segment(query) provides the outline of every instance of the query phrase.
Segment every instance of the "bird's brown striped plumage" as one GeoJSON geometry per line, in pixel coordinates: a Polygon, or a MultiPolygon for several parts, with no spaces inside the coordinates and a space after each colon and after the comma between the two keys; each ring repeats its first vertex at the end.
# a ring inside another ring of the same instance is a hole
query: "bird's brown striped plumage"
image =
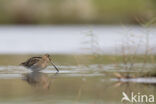
{"type": "Polygon", "coordinates": [[[58,72],[59,72],[58,68],[52,63],[50,57],[50,55],[46,54],[41,57],[32,57],[25,62],[21,63],[20,65],[21,65],[32,70],[33,71],[39,71],[47,67],[48,66],[48,62],[49,64],[51,61],[51,63],[57,71],[58,72]]]}
{"type": "Polygon", "coordinates": [[[41,60],[43,58],[41,57],[33,57],[29,59],[25,62],[21,63],[21,65],[22,65],[29,68],[30,67],[41,60]]]}

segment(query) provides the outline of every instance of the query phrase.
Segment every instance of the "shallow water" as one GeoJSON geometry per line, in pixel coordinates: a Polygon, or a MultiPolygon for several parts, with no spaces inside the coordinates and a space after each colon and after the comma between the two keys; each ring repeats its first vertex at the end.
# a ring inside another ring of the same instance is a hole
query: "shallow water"
{"type": "MultiPolygon", "coordinates": [[[[22,26],[0,26],[0,93],[0,104],[132,104],[126,101],[121,103],[122,96],[123,97],[122,93],[125,92],[128,96],[133,92],[136,94],[148,95],[152,95],[156,96],[156,78],[152,77],[144,78],[141,77],[128,79],[124,78],[119,79],[114,76],[114,72],[126,74],[125,73],[140,75],[140,74],[155,70],[156,64],[152,63],[146,64],[146,68],[142,63],[135,63],[133,69],[129,70],[125,70],[125,64],[119,64],[117,65],[112,62],[105,63],[103,59],[98,59],[92,62],[89,61],[95,59],[87,56],[88,59],[82,56],[80,57],[75,55],[69,58],[59,55],[53,55],[52,59],[57,66],[61,70],[57,74],[53,66],[49,66],[44,70],[38,73],[34,73],[30,70],[18,65],[22,62],[31,56],[35,55],[22,55],[20,54],[37,53],[50,53],[54,54],[67,53],[88,53],[92,51],[85,48],[90,48],[90,44],[84,44],[88,39],[87,34],[91,29],[95,35],[100,47],[102,47],[100,52],[109,54],[118,53],[115,49],[121,47],[121,40],[125,38],[125,34],[139,34],[134,40],[138,43],[138,39],[142,38],[146,34],[146,30],[140,27],[132,26],[125,29],[119,26],[95,26],[91,27],[85,26],[22,26]],[[9,54],[15,54],[13,55],[7,55],[9,54]]],[[[152,48],[156,46],[156,42],[155,28],[150,28],[150,44],[152,48]]],[[[140,43],[140,47],[144,47],[145,44],[140,43]]],[[[139,49],[139,53],[143,52],[143,48],[139,49]]],[[[154,49],[152,53],[156,53],[154,49]]],[[[147,103],[150,104],[156,104],[154,103],[147,103]]]]}
{"type": "Polygon", "coordinates": [[[144,51],[147,35],[149,35],[149,44],[151,49],[152,47],[153,51],[151,52],[156,53],[155,47],[156,45],[156,34],[155,36],[156,31],[155,27],[148,28],[144,28],[137,26],[118,26],[114,25],[110,26],[102,25],[63,25],[65,26],[60,25],[56,26],[55,25],[37,26],[30,25],[26,26],[7,25],[5,26],[0,26],[0,54],[25,53],[23,54],[32,53],[52,53],[56,54],[61,53],[90,53],[95,50],[90,49],[92,43],[90,43],[91,38],[88,34],[94,34],[94,41],[99,43],[98,44],[95,48],[98,48],[97,52],[99,53],[114,54],[118,54],[120,53],[119,48],[128,41],[132,41],[136,44],[135,45],[139,44],[138,54],[139,53],[144,53],[144,51]],[[100,47],[100,52],[99,50],[100,47]]]}
{"type": "MultiPolygon", "coordinates": [[[[123,68],[117,69],[114,64],[101,65],[97,64],[92,65],[75,65],[69,66],[63,65],[57,66],[60,70],[60,72],[56,74],[56,70],[52,66],[48,66],[45,70],[37,73],[32,72],[29,70],[21,66],[16,66],[14,65],[10,66],[6,65],[4,66],[0,65],[0,104],[38,104],[95,104],[124,104],[121,102],[122,96],[123,98],[122,91],[130,95],[132,91],[136,94],[140,93],[141,94],[153,95],[156,96],[156,78],[144,78],[122,79],[118,79],[109,75],[115,72],[125,72],[123,68]]],[[[140,73],[139,69],[142,64],[135,64],[135,67],[139,70],[132,70],[128,72],[132,73],[140,73]]],[[[148,68],[155,65],[147,64],[148,68]]],[[[126,100],[124,103],[129,104],[126,100]]],[[[145,70],[141,72],[147,72],[145,70]]],[[[154,103],[148,103],[151,104],[156,104],[154,103]]],[[[122,66],[124,65],[119,65],[122,66]]],[[[140,103],[135,103],[138,104],[140,103]]]]}

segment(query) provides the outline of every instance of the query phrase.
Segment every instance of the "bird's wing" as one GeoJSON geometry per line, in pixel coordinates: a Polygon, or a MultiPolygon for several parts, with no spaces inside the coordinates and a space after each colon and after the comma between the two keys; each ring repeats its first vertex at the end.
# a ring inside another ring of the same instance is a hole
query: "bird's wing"
{"type": "Polygon", "coordinates": [[[43,58],[41,57],[33,57],[29,59],[25,62],[21,63],[21,65],[28,67],[30,67],[41,60],[43,58]]]}

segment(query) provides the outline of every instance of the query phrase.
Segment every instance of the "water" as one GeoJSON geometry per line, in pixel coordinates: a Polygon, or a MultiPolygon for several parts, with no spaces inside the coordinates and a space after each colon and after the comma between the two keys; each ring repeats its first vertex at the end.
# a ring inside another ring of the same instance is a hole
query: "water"
{"type": "MultiPolygon", "coordinates": [[[[136,94],[140,93],[149,95],[154,94],[152,95],[156,96],[155,89],[156,91],[155,83],[156,85],[156,78],[145,78],[119,79],[114,76],[109,76],[116,72],[121,72],[125,73],[125,70],[121,68],[119,71],[114,64],[100,65],[96,64],[88,66],[84,65],[80,65],[64,66],[66,65],[56,66],[60,69],[60,73],[56,73],[56,71],[53,66],[49,66],[44,70],[40,72],[36,73],[32,72],[29,70],[21,66],[0,66],[0,104],[28,104],[26,103],[33,104],[52,104],[50,103],[57,104],[74,104],[72,103],[79,104],[121,104],[122,92],[129,94],[133,92],[136,94]]],[[[128,73],[140,73],[139,69],[141,66],[141,64],[134,64],[139,70],[132,70],[128,73]]],[[[155,66],[149,64],[148,67],[155,66]]],[[[141,72],[147,72],[145,70],[141,72]]]]}
{"type": "Polygon", "coordinates": [[[142,48],[139,48],[138,53],[143,53],[145,45],[146,35],[149,34],[150,46],[153,50],[151,51],[154,53],[156,52],[155,48],[156,44],[156,37],[155,32],[156,34],[156,30],[153,26],[153,28],[149,28],[147,29],[135,26],[108,26],[98,25],[92,26],[78,25],[52,26],[33,26],[29,25],[31,26],[0,26],[0,53],[2,54],[23,53],[27,54],[28,53],[55,53],[53,54],[61,53],[89,53],[93,51],[93,50],[89,48],[94,48],[94,52],[96,47],[97,49],[98,47],[98,52],[103,53],[110,54],[114,54],[114,53],[118,54],[122,52],[118,51],[122,45],[129,41],[134,40],[132,41],[136,44],[133,45],[138,45],[142,48]],[[91,30],[94,35],[94,41],[98,43],[99,44],[94,47],[91,46],[91,39],[88,35],[91,30]],[[133,36],[127,36],[129,35],[135,35],[133,36]],[[100,52],[99,50],[100,47],[100,52]]]}
{"type": "Polygon", "coordinates": [[[26,76],[28,77],[20,78],[16,78],[0,79],[1,86],[0,93],[0,100],[1,104],[14,104],[12,103],[18,104],[22,103],[27,104],[27,103],[34,104],[52,104],[50,103],[59,104],[70,104],[68,103],[74,104],[72,103],[83,104],[93,103],[102,104],[122,104],[120,100],[121,100],[123,91],[129,94],[132,91],[136,93],[137,94],[138,92],[144,94],[152,94],[156,95],[155,92],[155,86],[153,85],[144,84],[132,83],[120,83],[120,81],[111,81],[105,80],[105,78],[101,76],[91,77],[84,76],[82,77],[64,77],[60,75],[53,75],[53,74],[48,76],[47,74],[33,75],[33,79],[31,76],[31,73],[26,76]]]}
{"type": "MultiPolygon", "coordinates": [[[[126,28],[118,26],[94,26],[90,27],[86,26],[22,26],[1,26],[0,29],[0,104],[68,104],[132,104],[127,102],[121,102],[122,97],[123,97],[122,93],[124,92],[129,95],[133,92],[136,94],[148,95],[152,95],[156,96],[156,77],[140,77],[145,74],[149,72],[155,71],[156,65],[154,62],[147,62],[145,66],[142,62],[138,63],[134,63],[132,70],[125,70],[126,65],[117,62],[113,60],[115,56],[101,56],[97,60],[94,55],[92,56],[83,56],[73,55],[73,53],[83,53],[87,54],[93,52],[87,48],[90,48],[90,44],[85,43],[89,40],[87,34],[90,30],[95,33],[96,41],[98,41],[100,49],[100,53],[105,54],[119,54],[120,52],[115,50],[121,47],[121,41],[128,37],[124,34],[140,34],[133,38],[135,42],[141,41],[137,39],[144,39],[144,35],[150,31],[150,43],[149,43],[153,50],[153,54],[155,52],[154,48],[156,44],[156,35],[153,35],[156,31],[153,27],[147,30],[140,27],[133,26],[126,28]],[[52,53],[52,60],[57,66],[61,71],[57,74],[53,66],[49,66],[44,70],[40,72],[36,73],[32,72],[28,69],[18,65],[35,54],[42,54],[45,53],[52,53]],[[131,75],[138,75],[139,77],[134,77],[129,79],[123,78],[120,79],[115,76],[115,73],[120,73],[125,74],[129,73],[131,75]],[[143,38],[137,38],[142,36],[143,38]],[[60,55],[65,54],[67,55],[60,55]]],[[[140,48],[139,49],[139,53],[143,52],[144,48],[140,48]]],[[[144,42],[139,46],[144,47],[144,42]]],[[[131,64],[127,64],[128,68],[131,64]]],[[[154,103],[147,103],[150,104],[156,104],[154,103]]],[[[138,102],[133,104],[139,104],[138,102]]]]}

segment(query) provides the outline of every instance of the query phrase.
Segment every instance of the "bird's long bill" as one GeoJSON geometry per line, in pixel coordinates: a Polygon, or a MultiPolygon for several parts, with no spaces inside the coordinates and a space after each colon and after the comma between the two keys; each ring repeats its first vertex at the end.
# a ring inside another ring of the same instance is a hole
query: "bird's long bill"
{"type": "Polygon", "coordinates": [[[58,68],[51,62],[51,63],[57,71],[58,72],[59,72],[58,68]]]}

